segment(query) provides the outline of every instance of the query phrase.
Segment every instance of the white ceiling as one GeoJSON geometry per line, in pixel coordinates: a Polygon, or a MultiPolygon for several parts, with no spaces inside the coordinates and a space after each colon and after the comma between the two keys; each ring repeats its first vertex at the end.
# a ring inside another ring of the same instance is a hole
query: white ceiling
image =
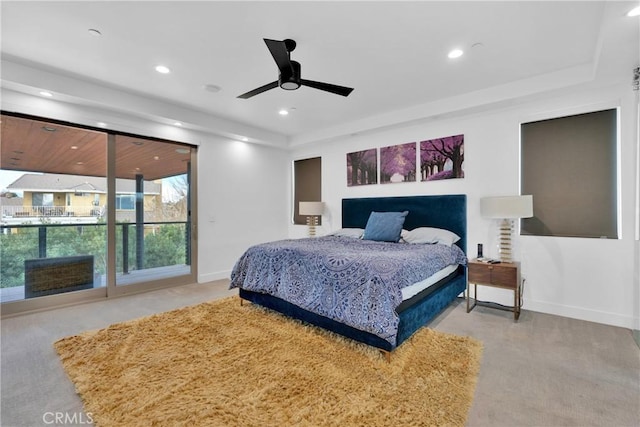
{"type": "MultiPolygon", "coordinates": [[[[368,127],[415,119],[439,108],[453,110],[555,88],[569,81],[594,79],[603,56],[627,69],[620,71],[630,77],[636,58],[614,58],[620,43],[637,43],[639,19],[624,16],[638,1],[612,2],[580,1],[514,1],[308,2],[127,1],[95,2],[1,2],[3,68],[2,83],[5,89],[24,92],[48,89],[64,99],[63,86],[46,89],[36,76],[28,80],[6,64],[21,64],[62,78],[81,77],[90,89],[65,100],[119,108],[92,94],[90,88],[105,87],[179,107],[179,112],[195,112],[194,117],[215,117],[216,126],[243,124],[282,136],[290,142],[309,142],[360,129],[368,127]],[[302,64],[302,77],[356,88],[348,98],[304,87],[292,92],[277,88],[243,101],[236,96],[277,79],[277,68],[262,39],[296,39],[298,47],[290,56],[302,64]],[[463,57],[453,60],[446,58],[452,48],[464,49],[463,57]],[[173,71],[163,76],[153,68],[162,63],[173,71]],[[222,88],[213,94],[202,88],[209,83],[222,88]],[[280,108],[294,109],[286,118],[277,115],[280,108]],[[88,29],[98,29],[103,36],[92,36],[88,29]]],[[[190,124],[189,114],[171,118],[190,124]]]]}

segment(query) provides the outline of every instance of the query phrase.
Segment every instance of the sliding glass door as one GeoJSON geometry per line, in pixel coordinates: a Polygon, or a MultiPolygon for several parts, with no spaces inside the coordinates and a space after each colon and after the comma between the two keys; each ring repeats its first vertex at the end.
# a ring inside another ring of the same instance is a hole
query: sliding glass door
{"type": "Polygon", "coordinates": [[[194,186],[196,148],[188,145],[145,137],[118,134],[35,117],[3,113],[0,152],[0,296],[3,315],[125,293],[196,282],[193,241],[195,195],[194,186]]]}
{"type": "Polygon", "coordinates": [[[115,136],[116,179],[115,202],[116,244],[116,285],[125,285],[191,274],[191,220],[189,207],[191,199],[191,164],[192,148],[182,144],[129,136],[115,136]]]}

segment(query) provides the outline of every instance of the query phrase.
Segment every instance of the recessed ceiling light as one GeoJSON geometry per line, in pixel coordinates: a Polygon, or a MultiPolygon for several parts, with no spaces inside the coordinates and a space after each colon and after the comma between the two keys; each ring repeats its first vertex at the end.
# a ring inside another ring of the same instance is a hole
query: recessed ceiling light
{"type": "Polygon", "coordinates": [[[40,91],[40,95],[47,97],[51,97],[54,95],[50,92],[46,91],[40,91]]]}
{"type": "Polygon", "coordinates": [[[455,50],[451,50],[448,54],[448,57],[451,59],[457,58],[463,55],[463,51],[459,49],[453,49],[455,50]]]}
{"type": "Polygon", "coordinates": [[[182,123],[177,121],[173,123],[175,127],[176,126],[182,126],[182,123]]]}
{"type": "Polygon", "coordinates": [[[158,160],[161,158],[158,156],[154,156],[153,160],[154,158],[154,160],[158,160]]]}
{"type": "Polygon", "coordinates": [[[99,30],[95,29],[89,29],[88,31],[90,35],[98,37],[102,35],[102,34],[99,30]]]}
{"type": "Polygon", "coordinates": [[[627,16],[631,17],[640,16],[640,6],[638,6],[628,12],[627,15],[627,16]]]}
{"type": "Polygon", "coordinates": [[[289,112],[285,109],[280,109],[278,113],[283,116],[285,116],[289,114],[289,112]]]}
{"type": "Polygon", "coordinates": [[[97,124],[96,122],[97,126],[102,127],[106,127],[107,125],[106,123],[102,122],[97,122],[97,124]]]}
{"type": "Polygon", "coordinates": [[[190,150],[185,148],[177,148],[175,151],[180,154],[186,154],[190,153],[190,150]]]}
{"type": "Polygon", "coordinates": [[[247,142],[250,140],[246,137],[241,137],[240,139],[242,140],[240,141],[247,142]]]}
{"type": "Polygon", "coordinates": [[[70,149],[75,150],[79,149],[77,148],[79,147],[74,145],[70,147],[70,149]]]}
{"type": "Polygon", "coordinates": [[[82,165],[85,163],[81,161],[79,161],[75,163],[78,165],[82,165]]]}
{"type": "Polygon", "coordinates": [[[47,132],[54,132],[58,129],[57,128],[49,126],[42,126],[42,128],[41,129],[47,132]]]}
{"type": "Polygon", "coordinates": [[[160,73],[165,74],[166,74],[170,73],[170,69],[167,67],[163,65],[159,65],[155,67],[155,70],[160,73]]]}

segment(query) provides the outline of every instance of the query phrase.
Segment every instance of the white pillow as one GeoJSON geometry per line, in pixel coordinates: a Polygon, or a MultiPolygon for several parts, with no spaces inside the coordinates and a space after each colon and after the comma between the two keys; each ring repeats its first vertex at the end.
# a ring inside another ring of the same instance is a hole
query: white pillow
{"type": "Polygon", "coordinates": [[[349,237],[359,239],[361,238],[364,232],[364,229],[358,228],[342,228],[340,229],[335,231],[328,234],[331,236],[349,237]]]}
{"type": "Polygon", "coordinates": [[[402,238],[406,243],[415,244],[443,244],[451,246],[461,238],[453,232],[443,229],[427,227],[421,227],[408,231],[403,229],[402,238]]]}

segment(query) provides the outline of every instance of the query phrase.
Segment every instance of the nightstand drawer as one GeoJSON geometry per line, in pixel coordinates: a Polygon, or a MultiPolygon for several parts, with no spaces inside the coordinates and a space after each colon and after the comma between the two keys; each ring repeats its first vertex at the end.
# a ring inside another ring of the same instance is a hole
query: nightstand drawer
{"type": "Polygon", "coordinates": [[[474,283],[491,283],[491,270],[488,269],[489,265],[475,264],[470,263],[468,266],[468,278],[469,282],[474,283]]]}
{"type": "Polygon", "coordinates": [[[493,264],[469,263],[468,274],[468,282],[473,283],[484,284],[510,288],[515,288],[518,284],[518,270],[511,264],[493,264]]]}
{"type": "Polygon", "coordinates": [[[505,267],[498,265],[491,265],[489,267],[491,271],[491,283],[495,285],[508,287],[512,288],[516,287],[518,282],[517,277],[517,269],[510,267],[505,267]]]}

